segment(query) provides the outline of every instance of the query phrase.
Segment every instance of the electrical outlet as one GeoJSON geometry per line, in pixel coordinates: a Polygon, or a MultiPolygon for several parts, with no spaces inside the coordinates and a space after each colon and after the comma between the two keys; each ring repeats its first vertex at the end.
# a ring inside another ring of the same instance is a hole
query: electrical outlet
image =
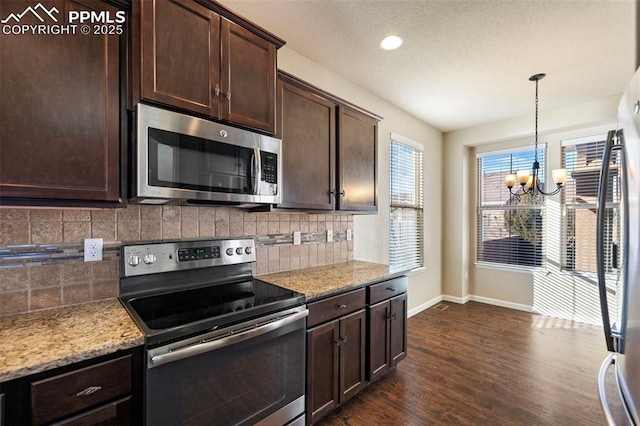
{"type": "Polygon", "coordinates": [[[327,230],[327,242],[333,242],[333,230],[327,230]]]}
{"type": "Polygon", "coordinates": [[[103,258],[103,238],[90,238],[84,240],[84,262],[97,261],[101,261],[103,258]]]}
{"type": "Polygon", "coordinates": [[[293,234],[293,245],[300,245],[301,243],[301,232],[299,231],[294,231],[293,234]]]}
{"type": "Polygon", "coordinates": [[[347,241],[351,241],[352,239],[352,231],[351,229],[347,229],[346,232],[346,239],[347,241]]]}

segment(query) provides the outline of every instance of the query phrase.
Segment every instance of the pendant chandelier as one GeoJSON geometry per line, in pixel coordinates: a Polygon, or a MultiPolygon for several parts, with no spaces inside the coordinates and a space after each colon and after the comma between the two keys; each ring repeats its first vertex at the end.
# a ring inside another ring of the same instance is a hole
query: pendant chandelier
{"type": "Polygon", "coordinates": [[[556,186],[555,190],[548,192],[543,191],[540,185],[539,171],[540,167],[538,160],[538,82],[547,75],[542,73],[534,75],[528,79],[535,82],[535,142],[534,161],[532,167],[532,171],[526,170],[518,170],[515,174],[512,173],[505,176],[505,183],[512,195],[518,196],[524,194],[551,196],[560,192],[566,182],[567,176],[566,169],[553,169],[552,176],[556,186]],[[520,185],[520,189],[512,190],[517,181],[520,185]]]}

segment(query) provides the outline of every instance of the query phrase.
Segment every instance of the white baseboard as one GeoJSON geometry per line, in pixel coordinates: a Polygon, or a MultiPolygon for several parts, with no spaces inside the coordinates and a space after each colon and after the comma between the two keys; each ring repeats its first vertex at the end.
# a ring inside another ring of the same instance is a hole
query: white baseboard
{"type": "Polygon", "coordinates": [[[455,303],[461,304],[465,304],[470,300],[470,296],[466,296],[463,298],[447,295],[442,295],[442,300],[455,303]]]}
{"type": "Polygon", "coordinates": [[[533,307],[527,305],[510,302],[505,301],[497,299],[489,298],[480,296],[470,295],[469,300],[492,305],[513,309],[528,312],[533,312],[533,307]]]}
{"type": "Polygon", "coordinates": [[[534,311],[532,306],[505,301],[496,299],[473,295],[468,295],[463,298],[449,295],[441,295],[426,302],[408,311],[408,317],[415,315],[433,306],[442,301],[445,301],[460,304],[465,304],[470,301],[473,301],[486,304],[508,308],[532,313],[534,311]]]}
{"type": "Polygon", "coordinates": [[[432,299],[416,307],[409,310],[407,314],[409,318],[410,317],[419,313],[435,305],[443,300],[443,296],[439,296],[437,297],[432,299]]]}

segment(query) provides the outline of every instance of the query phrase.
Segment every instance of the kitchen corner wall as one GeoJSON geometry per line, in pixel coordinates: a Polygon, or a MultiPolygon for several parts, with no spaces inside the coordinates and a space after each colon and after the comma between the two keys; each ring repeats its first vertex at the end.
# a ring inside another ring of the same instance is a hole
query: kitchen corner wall
{"type": "MultiPolygon", "coordinates": [[[[250,237],[255,239],[257,260],[253,271],[257,275],[298,269],[353,260],[353,240],[346,242],[346,229],[353,229],[352,215],[322,214],[252,213],[238,209],[226,207],[164,206],[131,205],[123,209],[86,210],[82,209],[0,209],[0,250],[17,251],[12,246],[27,245],[55,245],[66,252],[77,254],[81,252],[84,238],[103,238],[105,246],[113,247],[128,241],[201,238],[250,237]],[[301,231],[303,244],[293,246],[292,231],[301,231]],[[334,230],[334,242],[326,242],[326,230],[334,230]]],[[[98,262],[84,262],[77,260],[35,262],[4,258],[0,263],[0,316],[117,297],[119,274],[119,260],[114,249],[111,255],[105,251],[105,260],[98,262]]]]}

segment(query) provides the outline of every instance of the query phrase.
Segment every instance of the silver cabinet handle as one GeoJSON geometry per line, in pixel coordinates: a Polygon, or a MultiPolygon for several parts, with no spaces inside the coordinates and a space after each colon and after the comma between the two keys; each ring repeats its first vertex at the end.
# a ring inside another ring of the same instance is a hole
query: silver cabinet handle
{"type": "Polygon", "coordinates": [[[231,91],[227,91],[226,96],[226,98],[229,102],[231,99],[231,91]]]}
{"type": "Polygon", "coordinates": [[[395,291],[397,290],[393,287],[387,287],[386,289],[390,291],[396,292],[395,291]]]}
{"type": "Polygon", "coordinates": [[[607,400],[606,393],[605,383],[606,379],[606,374],[610,366],[615,364],[616,358],[616,354],[610,353],[605,359],[600,368],[598,376],[598,388],[599,396],[601,403],[607,422],[608,426],[616,426],[615,420],[608,402],[607,400]]]}
{"type": "Polygon", "coordinates": [[[90,386],[77,393],[76,394],[77,397],[81,397],[90,396],[101,390],[103,388],[100,386],[90,386]]]}
{"type": "Polygon", "coordinates": [[[346,309],[348,305],[346,304],[341,304],[337,306],[339,310],[340,309],[346,309]]]}
{"type": "Polygon", "coordinates": [[[221,96],[220,95],[221,89],[220,91],[220,86],[217,84],[216,83],[214,90],[214,95],[217,97],[221,96]]]}

